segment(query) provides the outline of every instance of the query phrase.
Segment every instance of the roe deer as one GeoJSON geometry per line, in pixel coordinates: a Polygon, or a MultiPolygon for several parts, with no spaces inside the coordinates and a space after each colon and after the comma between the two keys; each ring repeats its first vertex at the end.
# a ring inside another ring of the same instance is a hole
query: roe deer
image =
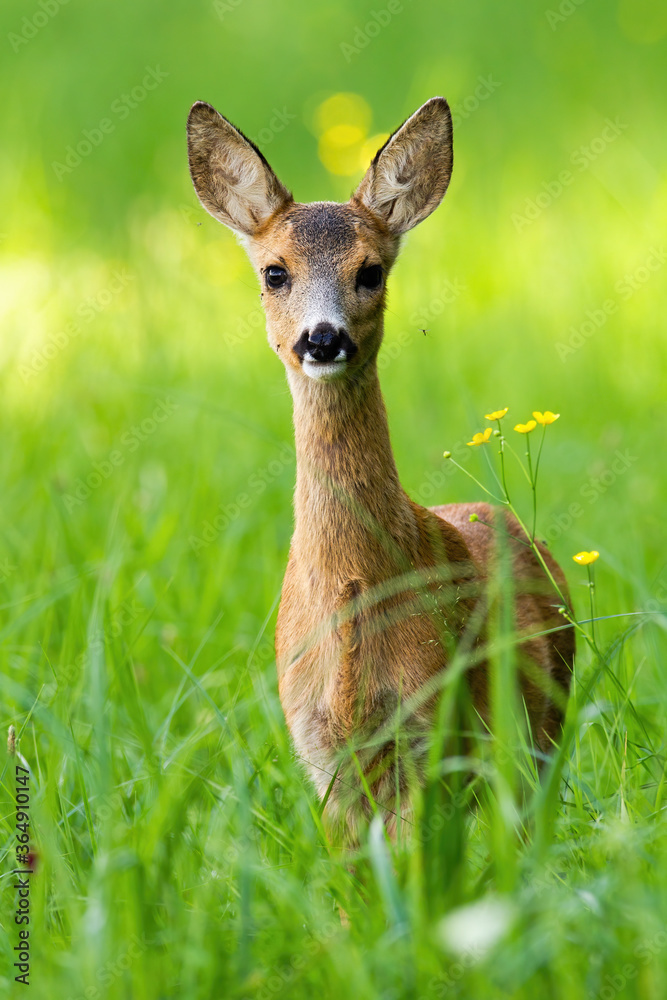
{"type": "MultiPolygon", "coordinates": [[[[395,809],[409,811],[408,776],[423,773],[424,749],[434,711],[439,680],[457,642],[480,648],[487,611],[485,585],[497,556],[499,531],[490,526],[497,509],[482,502],[425,508],[412,501],[402,489],[394,462],[376,364],[382,339],[386,283],[403,235],[435,210],[448,188],[453,161],[451,116],[446,100],[435,96],[407,120],[379,150],[349,203],[296,203],[254,144],[207,103],[195,102],[188,119],[189,165],[195,189],[204,209],[240,236],[260,280],[270,345],[284,364],[293,400],[297,463],[294,531],[278,617],[276,643],[280,698],[293,741],[331,815],[353,834],[357,821],[369,805],[363,784],[395,826],[395,809]],[[405,763],[400,756],[392,717],[402,704],[412,706],[400,726],[409,733],[405,763]],[[346,748],[360,753],[345,773],[337,773],[346,748]]],[[[559,731],[575,648],[572,629],[534,636],[560,624],[554,592],[515,519],[504,513],[496,525],[508,540],[515,594],[513,616],[520,643],[521,690],[535,744],[546,752],[559,731]]],[[[482,654],[467,676],[473,706],[483,720],[488,718],[487,669],[482,654]]],[[[545,548],[539,550],[563,592],[568,593],[562,572],[545,548]]]]}

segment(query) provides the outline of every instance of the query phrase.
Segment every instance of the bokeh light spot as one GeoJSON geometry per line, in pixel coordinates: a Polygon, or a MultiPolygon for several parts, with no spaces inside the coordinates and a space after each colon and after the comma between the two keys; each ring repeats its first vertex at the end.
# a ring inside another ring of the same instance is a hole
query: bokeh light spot
{"type": "Polygon", "coordinates": [[[365,132],[358,126],[347,124],[340,124],[329,128],[320,138],[318,149],[319,156],[322,162],[331,173],[341,176],[352,176],[360,171],[360,151],[365,138],[365,132]]]}
{"type": "Polygon", "coordinates": [[[360,150],[359,163],[358,165],[360,169],[365,171],[378,151],[388,139],[390,133],[378,133],[367,139],[362,145],[360,150]]]}
{"type": "Polygon", "coordinates": [[[362,96],[352,93],[338,93],[323,101],[315,112],[314,121],[317,132],[321,135],[336,126],[344,124],[358,127],[366,136],[370,126],[372,115],[371,108],[362,96]]]}

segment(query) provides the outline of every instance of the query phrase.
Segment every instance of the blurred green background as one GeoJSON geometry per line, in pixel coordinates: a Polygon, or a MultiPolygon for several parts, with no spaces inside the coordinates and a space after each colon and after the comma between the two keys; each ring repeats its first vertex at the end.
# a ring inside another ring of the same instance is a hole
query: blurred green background
{"type": "MultiPolygon", "coordinates": [[[[427,929],[428,957],[397,951],[386,936],[381,899],[368,922],[315,935],[324,913],[334,916],[331,863],[315,841],[310,793],[290,752],[277,699],[271,643],[276,603],[288,552],[294,472],[290,400],[281,366],[266,347],[256,282],[240,246],[196,202],[187,171],[184,119],[193,100],[207,100],[255,140],[298,200],[347,199],[382,138],[435,93],[449,98],[455,121],[453,178],[442,208],[409,236],[392,277],[381,370],[397,463],[407,492],[425,504],[476,498],[474,485],[441,460],[447,447],[476,475],[488,476],[480,450],[464,448],[486,411],[507,405],[516,421],[546,407],[559,412],[542,465],[539,531],[568,570],[578,607],[588,600],[572,553],[598,548],[598,606],[605,615],[652,609],[657,623],[623,667],[623,678],[655,720],[663,719],[665,568],[665,228],[667,205],[664,93],[667,9],[656,1],[433,4],[418,0],[324,6],[257,2],[84,4],[79,0],[10,0],[1,11],[0,395],[2,494],[0,580],[3,725],[22,727],[22,752],[34,770],[33,821],[44,867],[33,885],[33,996],[186,997],[339,994],[349,980],[358,996],[445,995],[429,984],[443,960],[427,929]],[[306,933],[317,936],[307,964],[290,985],[269,986],[306,933]],[[99,970],[122,954],[131,935],[149,935],[143,959],[101,981],[99,970]]],[[[543,896],[504,966],[496,956],[447,989],[465,996],[598,996],[621,954],[661,932],[666,914],[639,867],[628,875],[622,834],[596,844],[599,901],[582,910],[581,895],[543,896]]],[[[638,964],[626,995],[661,996],[660,964],[638,964]]],[[[591,796],[621,773],[606,751],[588,775],[591,796]]],[[[12,891],[3,877],[4,956],[13,948],[12,891]]],[[[638,833],[648,871],[663,834],[638,833]]],[[[4,818],[5,871],[10,870],[13,812],[4,818]]],[[[655,801],[640,814],[661,820],[655,801]]]]}

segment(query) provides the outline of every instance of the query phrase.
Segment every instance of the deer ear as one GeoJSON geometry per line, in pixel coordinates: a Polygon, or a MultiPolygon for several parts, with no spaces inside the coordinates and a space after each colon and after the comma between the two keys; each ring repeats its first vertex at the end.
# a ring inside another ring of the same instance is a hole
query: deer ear
{"type": "Polygon", "coordinates": [[[385,223],[396,236],[411,229],[433,212],[444,196],[450,179],[453,161],[451,113],[447,102],[443,97],[434,97],[427,102],[400,127],[377,153],[354,196],[385,223]]]}
{"type": "Polygon", "coordinates": [[[251,236],[260,229],[275,211],[292,199],[290,192],[283,186],[257,147],[211,106],[203,102],[196,102],[190,110],[187,126],[188,152],[190,171],[197,196],[205,209],[218,220],[237,232],[251,236]]]}

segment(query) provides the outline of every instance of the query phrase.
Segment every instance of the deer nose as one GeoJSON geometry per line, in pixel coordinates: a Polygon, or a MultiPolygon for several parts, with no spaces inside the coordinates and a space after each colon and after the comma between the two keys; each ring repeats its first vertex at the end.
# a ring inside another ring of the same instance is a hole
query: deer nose
{"type": "Polygon", "coordinates": [[[350,354],[348,346],[352,342],[344,329],[337,330],[332,324],[323,322],[316,325],[312,331],[305,329],[293,349],[301,360],[312,360],[317,362],[328,363],[337,359],[343,350],[344,356],[339,360],[347,360],[350,354]]]}
{"type": "Polygon", "coordinates": [[[333,326],[326,324],[320,324],[309,334],[307,344],[307,349],[315,361],[324,362],[328,362],[333,361],[340,352],[342,339],[340,334],[333,326]]]}

